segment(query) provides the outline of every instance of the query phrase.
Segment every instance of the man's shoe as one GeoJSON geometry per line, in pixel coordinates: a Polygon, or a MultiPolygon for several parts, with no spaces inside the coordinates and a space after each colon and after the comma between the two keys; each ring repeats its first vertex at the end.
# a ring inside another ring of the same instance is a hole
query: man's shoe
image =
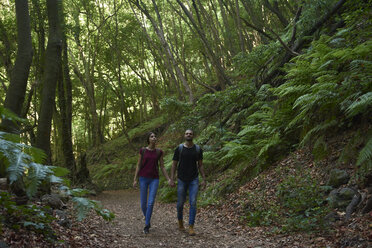
{"type": "Polygon", "coordinates": [[[189,228],[189,235],[191,236],[195,236],[196,234],[194,230],[194,226],[192,225],[190,225],[189,228]]]}
{"type": "Polygon", "coordinates": [[[144,228],[144,234],[149,234],[150,225],[146,225],[144,228]]]}
{"type": "Polygon", "coordinates": [[[183,224],[183,220],[178,220],[178,226],[180,231],[184,231],[185,229],[183,224]]]}

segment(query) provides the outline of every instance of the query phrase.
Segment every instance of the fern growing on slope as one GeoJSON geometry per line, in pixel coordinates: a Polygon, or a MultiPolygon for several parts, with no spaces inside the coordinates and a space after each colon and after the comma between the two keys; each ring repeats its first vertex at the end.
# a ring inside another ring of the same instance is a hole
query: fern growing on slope
{"type": "MultiPolygon", "coordinates": [[[[19,180],[24,182],[25,190],[29,198],[32,198],[37,192],[40,185],[44,182],[57,184],[66,189],[74,202],[78,213],[78,219],[80,220],[85,217],[86,213],[93,209],[106,220],[110,220],[114,218],[114,214],[104,208],[97,202],[86,198],[82,198],[81,195],[75,196],[79,190],[71,190],[62,184],[67,181],[58,176],[64,176],[69,173],[68,169],[60,167],[43,165],[41,162],[46,156],[42,150],[20,143],[19,136],[0,131],[0,155],[1,177],[8,177],[10,185],[19,180]]],[[[26,215],[23,222],[24,227],[33,227],[38,229],[42,228],[46,233],[48,228],[44,228],[45,224],[49,223],[49,217],[36,219],[36,221],[41,221],[41,223],[35,223],[31,221],[27,221],[32,214],[39,211],[42,216],[49,216],[44,210],[32,205],[16,206],[14,202],[10,201],[11,196],[11,192],[3,192],[0,196],[0,209],[5,212],[9,222],[13,221],[12,215],[26,215]],[[34,211],[28,211],[29,207],[34,211]],[[2,208],[3,204],[7,206],[2,208]],[[13,211],[15,209],[18,211],[13,211]]],[[[0,120],[5,118],[12,117],[11,112],[5,111],[0,107],[0,120]]],[[[1,229],[1,221],[0,223],[0,231],[1,229]]]]}

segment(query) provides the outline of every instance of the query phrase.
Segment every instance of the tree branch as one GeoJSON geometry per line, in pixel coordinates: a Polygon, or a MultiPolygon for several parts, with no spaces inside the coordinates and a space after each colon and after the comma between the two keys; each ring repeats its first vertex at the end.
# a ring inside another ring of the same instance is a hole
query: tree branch
{"type": "Polygon", "coordinates": [[[274,31],[269,28],[267,28],[270,32],[274,34],[274,35],[278,40],[280,43],[285,49],[287,51],[294,56],[298,56],[300,54],[290,49],[280,37],[279,35],[274,32],[274,31]]]}

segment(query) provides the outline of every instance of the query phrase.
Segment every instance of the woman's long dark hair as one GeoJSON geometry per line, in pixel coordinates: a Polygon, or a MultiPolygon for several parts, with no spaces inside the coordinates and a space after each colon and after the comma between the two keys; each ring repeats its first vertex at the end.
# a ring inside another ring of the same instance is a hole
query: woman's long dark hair
{"type": "Polygon", "coordinates": [[[149,140],[151,135],[154,134],[155,136],[157,135],[153,132],[149,132],[147,136],[147,144],[150,144],[150,140],[149,140]]]}

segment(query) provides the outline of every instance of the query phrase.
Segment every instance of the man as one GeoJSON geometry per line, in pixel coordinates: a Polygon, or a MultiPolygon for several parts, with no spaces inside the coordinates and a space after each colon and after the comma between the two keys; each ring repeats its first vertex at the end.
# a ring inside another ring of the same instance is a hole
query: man
{"type": "Polygon", "coordinates": [[[201,187],[205,188],[206,184],[205,175],[203,168],[203,153],[199,146],[193,143],[193,138],[194,132],[190,129],[185,130],[185,142],[181,144],[175,149],[171,171],[171,186],[175,186],[174,179],[175,181],[175,171],[177,167],[178,180],[177,189],[177,215],[179,227],[180,230],[185,230],[183,223],[183,209],[187,193],[189,190],[189,201],[190,205],[189,218],[189,235],[195,235],[194,226],[196,211],[196,202],[199,185],[198,170],[202,177],[201,187]]]}

